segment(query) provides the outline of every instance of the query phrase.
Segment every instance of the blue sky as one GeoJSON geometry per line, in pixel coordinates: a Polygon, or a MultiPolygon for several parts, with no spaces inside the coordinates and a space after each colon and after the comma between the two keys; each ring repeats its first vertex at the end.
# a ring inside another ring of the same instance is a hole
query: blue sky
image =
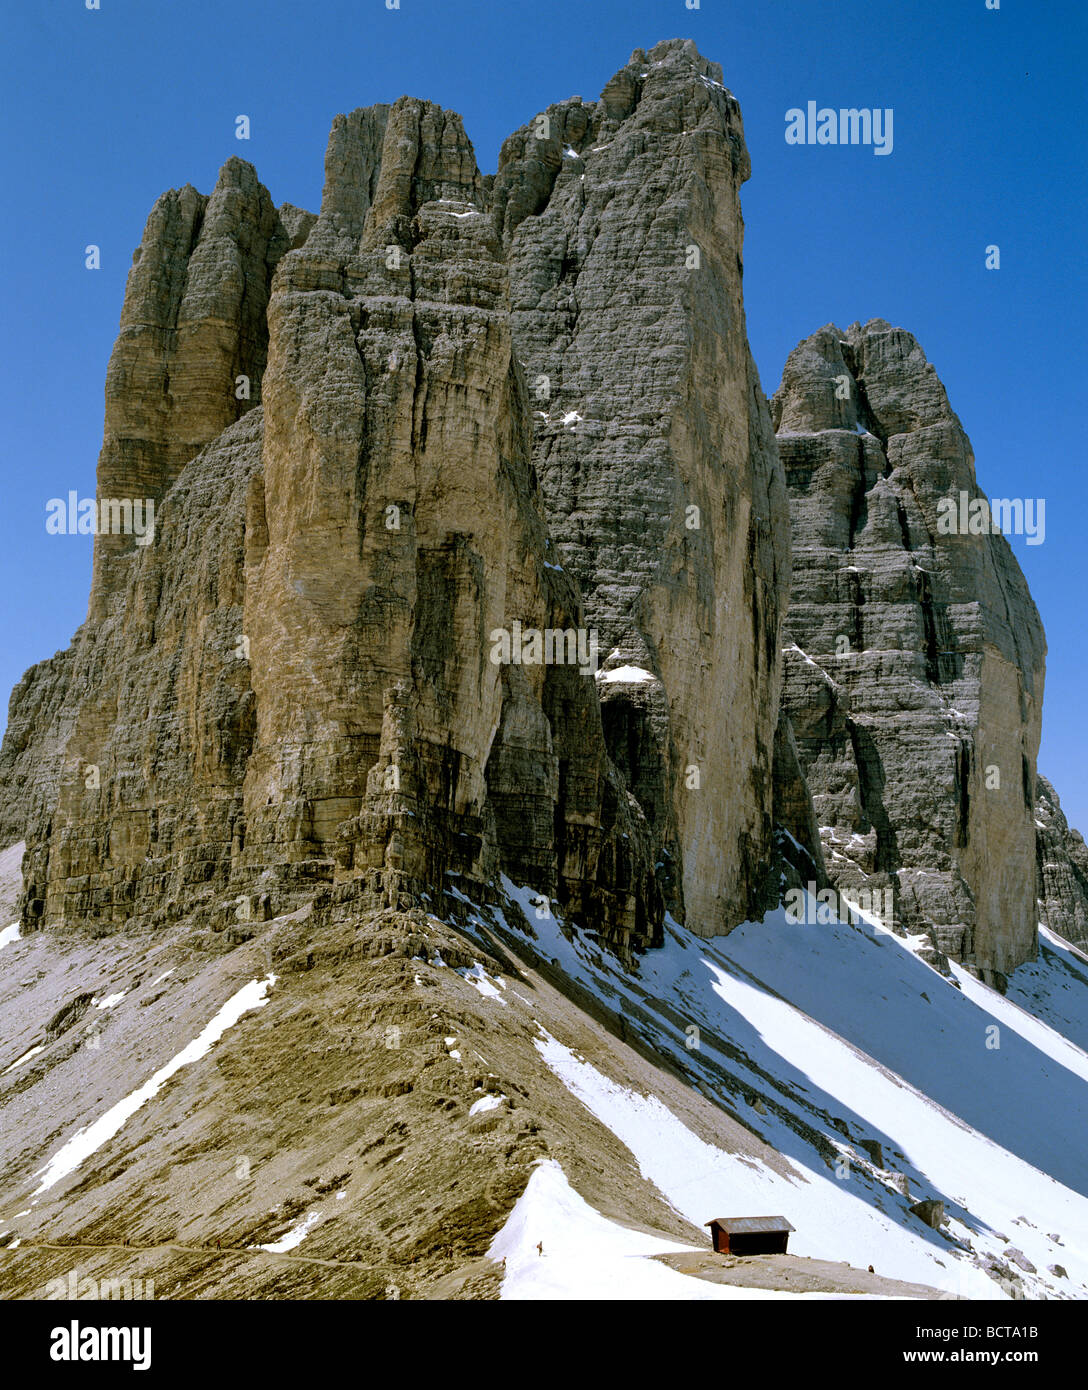
{"type": "Polygon", "coordinates": [[[1046,626],[1049,648],[1041,769],[1055,783],[1071,821],[1088,831],[1088,753],[1081,735],[1085,558],[1080,523],[1088,501],[1078,403],[1084,399],[1086,197],[1083,77],[1088,50],[1083,3],[1004,0],[995,12],[982,0],[704,0],[552,0],[545,4],[460,0],[350,0],[102,0],[98,12],[75,0],[5,6],[3,187],[0,272],[3,431],[0,584],[5,595],[0,671],[3,699],[27,666],[63,647],[86,614],[91,538],[47,536],[44,505],[51,496],[93,495],[106,370],[133,250],[156,195],[189,182],[208,193],[221,163],[233,153],[253,161],[274,199],[319,209],[325,139],[335,113],[410,93],[461,111],[483,172],[494,170],[502,138],[550,102],[578,94],[590,101],[633,50],[669,37],[693,37],[741,102],[754,173],[744,190],[746,308],[750,338],[766,392],[773,392],[789,349],[821,324],[881,316],[914,332],[935,365],[974,444],[980,484],[989,495],[1046,498],[1046,543],[1012,542],[1046,626]],[[820,105],[894,108],[895,146],[887,158],[861,147],[791,147],[784,142],[785,110],[815,99],[820,105]],[[84,269],[86,244],[101,246],[102,269],[84,269]],[[984,269],[984,247],[1001,246],[1001,270],[984,269]],[[235,140],[235,116],[250,116],[252,139],[235,140]]]}

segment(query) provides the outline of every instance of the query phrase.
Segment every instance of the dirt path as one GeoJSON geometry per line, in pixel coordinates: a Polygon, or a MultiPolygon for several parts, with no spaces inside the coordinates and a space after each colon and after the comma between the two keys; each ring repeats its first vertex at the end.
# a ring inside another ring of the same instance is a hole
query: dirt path
{"type": "Polygon", "coordinates": [[[892,1298],[953,1299],[957,1295],[928,1286],[898,1280],[840,1263],[793,1255],[757,1255],[734,1257],[702,1252],[674,1252],[652,1257],[683,1274],[717,1283],[798,1293],[857,1294],[874,1294],[892,1298]]]}
{"type": "Polygon", "coordinates": [[[224,1245],[218,1248],[200,1245],[196,1246],[170,1242],[154,1244],[123,1244],[115,1242],[91,1243],[56,1243],[23,1238],[14,1251],[9,1246],[0,1250],[0,1254],[17,1254],[24,1250],[35,1248],[62,1251],[90,1250],[94,1251],[113,1250],[127,1252],[158,1250],[171,1250],[183,1253],[211,1256],[232,1254],[269,1256],[301,1263],[327,1267],[352,1269],[360,1271],[381,1269],[387,1273],[392,1267],[367,1266],[358,1261],[332,1260],[267,1250],[260,1247],[241,1247],[224,1245]]]}

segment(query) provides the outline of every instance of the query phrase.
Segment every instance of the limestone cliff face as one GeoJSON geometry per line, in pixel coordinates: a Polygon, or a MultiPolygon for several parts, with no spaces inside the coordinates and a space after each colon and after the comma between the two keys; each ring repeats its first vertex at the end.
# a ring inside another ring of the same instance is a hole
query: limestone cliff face
{"type": "Polygon", "coordinates": [[[1040,774],[1036,780],[1037,799],[1035,809],[1038,872],[1039,922],[1083,949],[1088,946],[1088,849],[1080,832],[1070,827],[1061,807],[1058,796],[1050,782],[1040,774]]]}
{"type": "Polygon", "coordinates": [[[772,767],[780,672],[777,636],[789,575],[785,494],[765,402],[747,346],[741,287],[742,224],[738,192],[750,169],[738,103],[723,87],[721,67],[702,59],[690,41],[671,41],[634,54],[591,105],[578,98],[550,107],[505,142],[494,184],[494,217],[509,259],[514,337],[536,410],[533,455],[561,562],[582,587],[588,623],[600,631],[613,679],[601,681],[602,710],[611,754],[628,772],[654,829],[672,905],[696,931],[715,934],[764,909],[773,896],[772,767]]]}
{"type": "Polygon", "coordinates": [[[502,872],[541,891],[623,953],[658,941],[666,902],[704,933],[725,930],[773,900],[772,777],[779,677],[779,613],[788,572],[785,497],[769,418],[747,347],[741,301],[739,186],[749,171],[738,109],[715,67],[678,40],[635,55],[593,106],[574,101],[550,110],[551,129],[511,136],[494,179],[481,176],[459,116],[414,98],[337,117],[329,140],[321,215],[274,207],[249,166],[229,160],[210,199],[187,188],[156,204],[132,273],[110,373],[99,494],[151,496],[160,503],[153,542],[109,536],[98,545],[90,619],[67,652],[31,671],[16,692],[1,763],[12,839],[27,831],[26,923],[95,927],[167,920],[182,910],[233,933],[323,886],[343,906],[399,904],[464,883],[485,894],[502,872]]]}
{"type": "Polygon", "coordinates": [[[190,462],[161,505],[155,543],[132,554],[125,585],[100,623],[86,623],[65,653],[32,669],[12,696],[13,722],[3,748],[5,786],[26,830],[23,918],[27,926],[85,926],[105,932],[133,920],[155,925],[210,908],[227,894],[232,862],[244,841],[241,782],[253,737],[254,703],[243,641],[244,523],[248,482],[260,465],[261,412],[251,411],[190,462]]]}
{"type": "Polygon", "coordinates": [[[828,873],[840,889],[891,887],[900,925],[929,932],[937,949],[988,972],[1007,972],[1035,953],[1035,762],[1039,739],[1045,650],[1042,624],[1006,538],[997,534],[941,534],[938,506],[944,498],[979,497],[970,445],[931,365],[910,334],[877,319],[843,333],[829,324],[792,352],[772,405],[790,498],[794,570],[787,634],[787,673],[783,700],[819,821],[828,873]]]}
{"type": "MultiPolygon", "coordinates": [[[[119,333],[107,371],[104,439],[98,467],[98,499],[150,499],[157,504],[197,451],[258,402],[267,348],[266,312],[272,273],[280,256],[308,231],[313,217],[287,204],[278,213],[250,163],[231,157],[223,167],[210,197],[189,186],[163,194],[153,207],[129,274],[119,333]]],[[[103,618],[113,594],[124,585],[122,556],[131,554],[134,544],[131,534],[98,535],[89,613],[93,622],[103,618]]]]}
{"type": "MultiPolygon", "coordinates": [[[[99,536],[89,616],[67,651],[31,669],[15,691],[0,760],[0,831],[7,845],[26,837],[24,921],[28,927],[155,925],[183,916],[232,936],[319,893],[334,916],[489,893],[502,874],[537,890],[624,955],[660,941],[666,907],[703,935],[723,932],[774,904],[783,881],[894,888],[897,920],[985,972],[1006,972],[1035,949],[1035,778],[1045,645],[1037,613],[1003,537],[938,534],[937,502],[961,490],[977,496],[970,446],[918,344],[884,322],[816,333],[791,355],[771,416],[747,347],[742,299],[740,188],[749,166],[738,105],[688,40],[634,53],[594,103],[572,98],[542,112],[505,142],[496,176],[482,177],[459,116],[414,97],[336,117],[329,140],[320,216],[273,203],[248,164],[230,159],[209,198],[188,187],[158,200],[131,273],[109,378],[98,496],[154,499],[154,536],[99,536]]],[[[1078,930],[1080,851],[1041,800],[1040,894],[1078,930]]]]}
{"type": "Polygon", "coordinates": [[[513,355],[506,267],[461,118],[427,103],[404,98],[391,108],[356,112],[333,127],[322,213],[307,244],[280,264],[270,305],[263,480],[251,497],[247,531],[246,622],[257,702],[257,740],[246,778],[247,857],[269,882],[294,881],[315,861],[333,859],[337,883],[357,882],[392,903],[404,891],[440,890],[451,874],[485,882],[503,870],[573,904],[617,944],[648,944],[660,929],[661,910],[645,819],[608,759],[592,674],[575,666],[494,661],[494,632],[584,628],[576,586],[553,564],[530,458],[530,413],[524,380],[513,355]]]}
{"type": "MultiPolygon", "coordinates": [[[[226,578],[237,558],[223,543],[218,506],[239,480],[230,473],[214,482],[215,462],[194,473],[167,506],[166,495],[199,451],[258,404],[267,348],[267,293],[278,258],[307,234],[315,217],[288,203],[277,210],[250,164],[235,157],[225,162],[210,197],[189,186],[164,193],[152,208],[129,275],[119,333],[106,375],[106,418],[96,498],[154,502],[154,543],[139,546],[132,534],[96,534],[88,619],[65,652],[32,667],[13,691],[0,763],[0,833],[6,842],[18,839],[33,819],[49,838],[54,810],[76,818],[65,834],[80,835],[77,820],[89,815],[103,864],[110,862],[110,798],[134,796],[150,816],[159,795],[182,801],[182,785],[194,775],[186,762],[136,793],[127,777],[123,789],[101,758],[101,742],[116,721],[115,738],[138,746],[154,735],[138,723],[163,698],[162,716],[190,729],[225,712],[184,707],[190,689],[173,685],[163,695],[163,661],[169,672],[174,642],[200,642],[200,632],[172,631],[171,624],[218,605],[215,591],[195,592],[209,572],[233,589],[241,577],[226,578]],[[81,765],[96,767],[105,788],[74,804],[61,790],[81,765]],[[157,646],[150,679],[134,676],[143,655],[136,635],[142,632],[157,646]],[[160,543],[160,530],[170,523],[177,532],[160,543]],[[207,476],[207,497],[196,483],[207,476]]],[[[145,752],[146,767],[163,770],[177,745],[167,741],[161,753],[145,752]]],[[[260,413],[256,433],[247,434],[246,466],[260,456],[260,413]]],[[[238,460],[243,451],[231,436],[220,459],[238,460]]]]}

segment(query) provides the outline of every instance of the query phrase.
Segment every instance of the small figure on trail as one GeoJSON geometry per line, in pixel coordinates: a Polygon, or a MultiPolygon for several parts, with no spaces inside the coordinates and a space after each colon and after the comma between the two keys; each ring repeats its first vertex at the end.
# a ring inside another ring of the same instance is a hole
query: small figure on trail
{"type": "Polygon", "coordinates": [[[221,1240],[217,1238],[216,1243],[216,1249],[219,1250],[221,1249],[221,1240]]]}
{"type": "Polygon", "coordinates": [[[538,1255],[542,1256],[543,1251],[542,1250],[542,1241],[537,1243],[538,1255]]]}

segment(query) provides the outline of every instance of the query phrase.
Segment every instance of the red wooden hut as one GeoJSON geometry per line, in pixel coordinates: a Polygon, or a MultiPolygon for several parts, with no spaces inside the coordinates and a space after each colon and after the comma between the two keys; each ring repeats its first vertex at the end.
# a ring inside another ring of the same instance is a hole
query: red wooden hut
{"type": "Polygon", "coordinates": [[[738,1255],[773,1253],[786,1253],[789,1233],[796,1229],[782,1216],[759,1216],[751,1217],[717,1218],[705,1224],[710,1228],[715,1252],[738,1255]]]}

